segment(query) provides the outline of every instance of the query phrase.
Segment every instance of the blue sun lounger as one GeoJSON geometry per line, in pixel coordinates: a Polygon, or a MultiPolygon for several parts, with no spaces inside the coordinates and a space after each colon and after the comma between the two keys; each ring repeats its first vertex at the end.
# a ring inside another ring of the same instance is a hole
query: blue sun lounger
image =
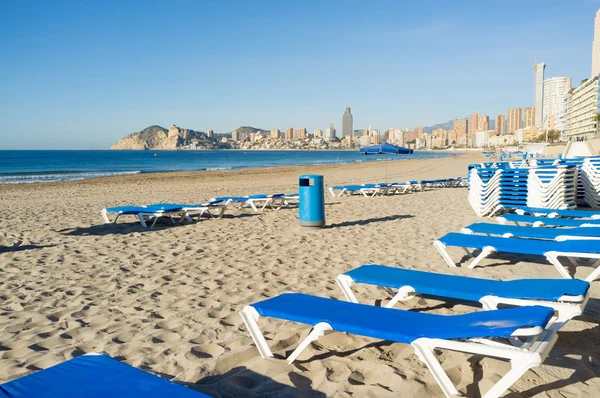
{"type": "Polygon", "coordinates": [[[392,292],[393,297],[384,307],[391,308],[399,301],[404,301],[419,295],[481,303],[485,310],[497,309],[498,305],[519,306],[539,305],[555,309],[555,316],[547,327],[552,330],[558,330],[571,319],[582,314],[589,299],[590,283],[577,279],[526,279],[505,281],[484,279],[397,268],[374,264],[367,264],[339,275],[336,280],[348,301],[359,303],[352,289],[352,284],[366,284],[384,287],[392,292]],[[397,289],[395,294],[392,289],[397,289]]]}
{"type": "Polygon", "coordinates": [[[338,197],[345,195],[361,194],[366,197],[373,197],[379,193],[383,193],[396,188],[391,186],[387,184],[383,185],[375,184],[366,184],[362,185],[350,185],[330,186],[329,191],[334,198],[336,196],[335,191],[340,191],[338,197]]]}
{"type": "Polygon", "coordinates": [[[280,295],[245,307],[240,313],[262,357],[273,357],[272,353],[258,325],[258,320],[262,316],[311,325],[313,329],[286,360],[291,363],[314,341],[328,331],[342,332],[407,344],[411,344],[419,358],[426,364],[447,397],[458,395],[458,391],[439,363],[434,353],[437,349],[448,350],[509,360],[512,369],[496,383],[483,397],[487,398],[498,397],[529,369],[541,364],[556,342],[556,333],[545,328],[555,312],[550,308],[538,306],[520,307],[471,313],[451,316],[407,311],[354,303],[296,293],[285,293],[280,295]],[[511,338],[526,338],[522,347],[516,349],[512,344],[490,339],[506,339],[511,338]]]}
{"type": "Polygon", "coordinates": [[[101,214],[105,223],[111,223],[108,217],[108,213],[116,214],[116,216],[112,223],[116,223],[119,218],[124,215],[130,215],[135,216],[143,227],[147,229],[147,221],[153,221],[150,227],[153,228],[159,218],[166,217],[170,219],[174,223],[172,216],[182,216],[186,213],[183,210],[183,206],[179,204],[164,204],[154,204],[142,206],[122,206],[102,209],[101,214]]]}
{"type": "Polygon", "coordinates": [[[113,359],[106,355],[96,354],[86,354],[43,370],[0,385],[0,398],[149,398],[202,398],[208,396],[150,374],[113,359]]]}
{"type": "Polygon", "coordinates": [[[600,259],[600,245],[597,240],[571,240],[558,242],[549,240],[539,240],[473,235],[451,232],[440,238],[433,243],[449,266],[453,268],[457,266],[447,252],[447,246],[463,248],[468,255],[473,256],[469,249],[481,251],[469,265],[468,268],[473,268],[482,260],[494,252],[540,256],[544,256],[560,273],[565,278],[572,278],[565,266],[560,262],[559,258],[567,258],[572,265],[577,265],[577,261],[581,259],[591,260],[587,264],[597,268],[584,280],[590,282],[600,275],[600,266],[596,266],[600,259]]]}
{"type": "Polygon", "coordinates": [[[513,212],[520,215],[531,215],[539,217],[549,217],[553,218],[556,217],[582,219],[588,218],[591,219],[600,219],[600,211],[582,210],[560,209],[537,208],[524,206],[525,207],[505,207],[501,205],[498,206],[498,210],[504,210],[508,212],[513,212]]]}
{"type": "Polygon", "coordinates": [[[533,226],[534,227],[544,226],[551,227],[577,227],[600,226],[600,220],[584,219],[553,218],[521,215],[508,213],[510,214],[505,214],[496,218],[496,221],[501,224],[505,224],[508,222],[512,222],[518,225],[524,224],[533,226]]]}
{"type": "Polygon", "coordinates": [[[466,227],[462,228],[460,232],[464,234],[483,234],[491,236],[514,237],[529,239],[538,239],[562,241],[569,240],[600,240],[600,225],[591,227],[555,228],[542,228],[536,227],[498,224],[488,223],[474,223],[466,227]]]}

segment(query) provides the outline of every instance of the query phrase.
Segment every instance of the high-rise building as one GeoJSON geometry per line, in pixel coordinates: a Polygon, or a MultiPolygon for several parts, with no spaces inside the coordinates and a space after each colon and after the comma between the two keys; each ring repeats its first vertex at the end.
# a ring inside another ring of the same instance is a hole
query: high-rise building
{"type": "Polygon", "coordinates": [[[342,119],[342,135],[343,137],[352,136],[353,130],[353,115],[352,117],[350,106],[347,106],[342,119]]]}
{"type": "Polygon", "coordinates": [[[285,138],[287,140],[293,140],[294,138],[294,129],[290,127],[286,129],[285,138]]]}
{"type": "Polygon", "coordinates": [[[502,114],[497,114],[495,118],[495,127],[496,135],[504,135],[505,133],[505,116],[502,114]]]}
{"type": "Polygon", "coordinates": [[[464,119],[456,119],[458,120],[454,120],[454,129],[456,136],[456,140],[458,143],[458,140],[463,139],[467,140],[466,139],[468,131],[468,121],[464,119]]]}
{"type": "Polygon", "coordinates": [[[508,110],[507,130],[508,134],[515,134],[515,132],[521,128],[522,120],[522,108],[512,108],[508,110]]]}
{"type": "Polygon", "coordinates": [[[543,97],[544,70],[546,65],[542,62],[534,65],[535,85],[535,98],[534,106],[535,110],[533,123],[532,126],[541,125],[542,121],[543,97]]]}
{"type": "Polygon", "coordinates": [[[479,115],[476,113],[469,115],[468,124],[468,135],[470,135],[475,132],[478,131],[478,127],[479,115]]]}
{"type": "Polygon", "coordinates": [[[330,141],[336,138],[336,131],[333,123],[331,123],[328,129],[325,130],[324,138],[328,141],[330,141]]]}
{"type": "Polygon", "coordinates": [[[415,138],[422,138],[423,136],[423,127],[421,126],[417,126],[414,131],[415,133],[415,138]]]}
{"type": "Polygon", "coordinates": [[[600,10],[598,10],[595,17],[594,30],[594,34],[592,46],[592,57],[591,76],[592,78],[598,76],[600,73],[600,10]]]}
{"type": "Polygon", "coordinates": [[[568,93],[571,88],[571,78],[565,77],[555,77],[544,80],[544,85],[543,108],[542,112],[543,128],[545,130],[557,130],[564,131],[566,126],[566,117],[568,93]]]}
{"type": "Polygon", "coordinates": [[[300,127],[294,131],[294,139],[302,140],[306,139],[307,133],[306,128],[304,127],[300,127]]]}
{"type": "Polygon", "coordinates": [[[321,138],[323,135],[323,131],[319,129],[315,129],[317,130],[314,130],[313,135],[314,138],[321,138]]]}
{"type": "Polygon", "coordinates": [[[485,131],[489,130],[489,116],[485,115],[479,115],[478,118],[477,127],[477,131],[485,131]]]}
{"type": "Polygon", "coordinates": [[[278,139],[280,138],[280,130],[276,129],[272,129],[270,133],[271,133],[271,138],[278,139]]]}
{"type": "Polygon", "coordinates": [[[239,141],[241,140],[240,133],[239,134],[237,130],[236,130],[232,132],[232,140],[235,141],[239,141]]]}
{"type": "Polygon", "coordinates": [[[214,131],[212,130],[208,130],[207,133],[207,137],[209,138],[213,138],[214,134],[214,131]]]}
{"type": "Polygon", "coordinates": [[[566,134],[569,139],[574,138],[592,138],[596,133],[596,116],[599,111],[598,107],[599,87],[599,77],[596,76],[590,79],[586,79],[580,86],[569,91],[568,96],[567,114],[568,118],[566,125],[566,134]]]}
{"type": "Polygon", "coordinates": [[[529,107],[524,109],[524,127],[535,127],[535,122],[536,118],[535,117],[536,113],[535,111],[535,107],[529,107]]]}

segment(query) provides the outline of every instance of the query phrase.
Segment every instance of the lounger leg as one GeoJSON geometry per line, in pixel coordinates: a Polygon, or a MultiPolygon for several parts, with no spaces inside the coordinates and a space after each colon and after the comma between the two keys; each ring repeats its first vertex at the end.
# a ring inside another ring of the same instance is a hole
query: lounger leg
{"type": "Polygon", "coordinates": [[[353,282],[352,278],[347,275],[341,274],[336,278],[336,282],[342,291],[347,301],[355,303],[359,303],[356,297],[351,288],[353,282]]]}
{"type": "Polygon", "coordinates": [[[449,267],[457,267],[456,263],[453,261],[447,252],[446,248],[444,244],[438,240],[435,240],[433,244],[447,263],[449,267]]]}
{"type": "Polygon", "coordinates": [[[119,218],[121,214],[117,214],[113,222],[113,224],[117,224],[116,223],[119,218]]]}
{"type": "Polygon", "coordinates": [[[309,334],[300,344],[294,351],[287,359],[287,362],[291,364],[308,346],[311,343],[316,340],[320,337],[324,335],[325,331],[332,330],[332,327],[328,323],[322,322],[315,325],[312,330],[309,334]]]}
{"type": "Polygon", "coordinates": [[[147,228],[147,225],[144,219],[144,216],[142,214],[138,214],[137,216],[139,221],[142,226],[142,227],[147,228]]]}
{"type": "Polygon", "coordinates": [[[332,197],[335,197],[335,193],[332,187],[329,187],[329,191],[332,197]]]}
{"type": "Polygon", "coordinates": [[[600,277],[600,266],[598,266],[586,279],[585,277],[585,281],[590,282],[591,282],[600,277]]]}
{"type": "Polygon", "coordinates": [[[497,398],[503,393],[530,368],[540,365],[542,361],[553,346],[555,339],[551,340],[544,348],[544,353],[530,352],[518,349],[508,347],[504,348],[484,345],[475,343],[469,343],[437,339],[421,338],[410,343],[414,348],[417,355],[427,366],[447,397],[458,395],[458,392],[433,353],[436,348],[481,355],[509,360],[511,365],[511,370],[498,381],[482,398],[497,398]]]}
{"type": "Polygon", "coordinates": [[[101,215],[105,223],[110,223],[110,220],[108,218],[106,209],[104,209],[101,211],[101,215]]]}
{"type": "Polygon", "coordinates": [[[387,308],[393,308],[395,304],[399,301],[404,301],[413,297],[415,292],[415,289],[410,286],[402,286],[394,296],[385,306],[387,308]]]}
{"type": "Polygon", "coordinates": [[[263,335],[258,326],[258,321],[259,315],[255,308],[250,306],[246,306],[240,313],[241,316],[262,358],[272,357],[273,355],[263,335]]]}
{"type": "Polygon", "coordinates": [[[562,265],[562,264],[558,258],[558,254],[555,252],[550,252],[545,254],[546,259],[558,270],[562,277],[568,279],[572,279],[572,277],[564,265],[562,265]]]}
{"type": "Polygon", "coordinates": [[[489,246],[485,246],[482,250],[480,254],[469,264],[468,268],[473,268],[478,265],[478,263],[484,259],[488,256],[496,251],[494,247],[489,246]]]}

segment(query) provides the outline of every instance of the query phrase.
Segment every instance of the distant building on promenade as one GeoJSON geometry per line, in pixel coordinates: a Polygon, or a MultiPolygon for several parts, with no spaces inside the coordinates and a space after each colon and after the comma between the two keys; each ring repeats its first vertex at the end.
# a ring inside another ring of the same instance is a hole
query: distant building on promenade
{"type": "Polygon", "coordinates": [[[415,135],[415,139],[418,138],[422,138],[423,136],[423,127],[421,126],[416,126],[414,130],[415,135]]]}
{"type": "Polygon", "coordinates": [[[600,112],[598,99],[599,93],[599,76],[592,77],[594,78],[584,80],[579,86],[570,90],[568,94],[566,133],[568,139],[572,140],[584,138],[590,138],[596,135],[596,115],[600,112]]]}
{"type": "Polygon", "coordinates": [[[543,97],[543,92],[544,72],[546,65],[542,62],[534,65],[535,83],[535,101],[534,105],[535,111],[534,115],[533,126],[541,125],[542,121],[543,97]]]}
{"type": "Polygon", "coordinates": [[[342,135],[343,137],[352,136],[353,132],[353,115],[352,117],[350,106],[347,106],[342,118],[342,135]]]}
{"type": "Polygon", "coordinates": [[[279,139],[280,137],[280,130],[278,129],[272,129],[270,133],[271,137],[271,138],[275,139],[279,139]]]}
{"type": "Polygon", "coordinates": [[[505,116],[502,114],[497,114],[495,120],[495,130],[497,135],[504,135],[505,133],[505,116]]]}
{"type": "Polygon", "coordinates": [[[557,130],[564,131],[566,127],[566,120],[568,93],[571,88],[572,82],[570,77],[555,77],[544,80],[543,104],[542,117],[543,123],[542,130],[557,130]]]}
{"type": "Polygon", "coordinates": [[[322,130],[319,129],[315,129],[313,133],[313,137],[316,138],[322,138],[323,134],[322,130]]]}
{"type": "Polygon", "coordinates": [[[235,129],[232,133],[232,135],[231,139],[234,141],[240,141],[241,139],[241,134],[236,130],[235,129]]]}
{"type": "Polygon", "coordinates": [[[508,111],[507,130],[508,134],[514,134],[517,130],[521,129],[522,119],[522,108],[510,108],[508,111]]]}
{"type": "Polygon", "coordinates": [[[460,140],[464,140],[466,144],[466,140],[468,133],[468,121],[464,119],[457,119],[455,120],[454,121],[454,129],[456,136],[456,144],[458,144],[460,140]]]}
{"type": "Polygon", "coordinates": [[[294,139],[301,140],[303,140],[307,138],[307,132],[305,127],[299,127],[294,133],[294,139]]]}
{"type": "Polygon", "coordinates": [[[294,138],[294,129],[290,127],[286,129],[285,138],[287,140],[293,140],[294,138]]]}
{"type": "Polygon", "coordinates": [[[333,123],[331,123],[328,129],[325,130],[325,134],[324,138],[328,141],[331,141],[336,138],[336,131],[333,123]]]}
{"type": "Polygon", "coordinates": [[[207,133],[207,137],[209,138],[213,138],[214,134],[214,131],[212,130],[208,130],[207,133]]]}
{"type": "Polygon", "coordinates": [[[478,127],[479,115],[476,113],[469,115],[468,124],[468,135],[473,135],[471,134],[477,131],[478,131],[478,127]]]}
{"type": "Polygon", "coordinates": [[[485,115],[480,115],[478,116],[477,131],[485,131],[489,130],[489,116],[485,115]]]}
{"type": "Polygon", "coordinates": [[[594,29],[594,33],[592,45],[592,53],[591,76],[594,77],[600,75],[600,10],[598,10],[595,17],[594,29]]]}
{"type": "Polygon", "coordinates": [[[531,127],[535,126],[536,122],[535,124],[536,116],[535,107],[529,107],[524,109],[524,127],[531,127]]]}

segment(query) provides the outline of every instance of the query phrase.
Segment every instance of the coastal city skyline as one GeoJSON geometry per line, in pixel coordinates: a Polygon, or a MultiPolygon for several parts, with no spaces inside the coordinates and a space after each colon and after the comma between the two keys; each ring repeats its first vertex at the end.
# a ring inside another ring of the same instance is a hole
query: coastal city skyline
{"type": "Polygon", "coordinates": [[[372,126],[383,134],[389,128],[428,126],[477,113],[494,118],[501,113],[508,119],[507,109],[535,106],[532,96],[531,55],[546,56],[546,77],[571,77],[574,84],[589,76],[595,4],[585,1],[568,2],[537,2],[518,5],[526,10],[544,8],[544,17],[533,20],[517,17],[494,28],[478,17],[490,11],[483,7],[476,10],[461,2],[436,6],[433,16],[428,5],[410,5],[385,2],[375,8],[357,3],[343,11],[346,23],[358,27],[365,18],[379,21],[374,28],[343,32],[338,7],[307,3],[301,13],[294,4],[276,4],[265,14],[239,3],[231,21],[242,20],[255,28],[245,31],[243,40],[232,25],[216,27],[209,16],[228,12],[229,5],[170,4],[156,6],[143,3],[115,4],[122,18],[135,14],[140,24],[131,28],[112,19],[113,10],[109,4],[79,5],[61,13],[43,4],[31,9],[22,4],[2,4],[0,8],[9,22],[0,28],[12,40],[0,42],[7,61],[0,65],[0,77],[4,89],[0,96],[0,116],[13,133],[1,143],[2,148],[106,148],[125,135],[151,124],[188,126],[205,131],[230,132],[242,124],[266,129],[305,126],[308,132],[325,129],[334,122],[339,136],[343,127],[338,110],[349,104],[356,110],[353,124],[362,130],[372,126]],[[165,18],[182,21],[183,30],[158,33],[151,21],[165,18]],[[402,15],[408,22],[397,28],[391,23],[394,15],[402,15]],[[326,68],[321,62],[327,52],[338,61],[326,68]],[[526,45],[516,43],[516,39],[533,30],[526,45]],[[360,62],[350,52],[363,52],[370,62],[360,62]],[[479,57],[457,61],[476,49],[479,57]],[[214,31],[216,40],[204,41],[205,33],[214,31]],[[203,24],[184,22],[205,15],[203,24]],[[261,23],[264,18],[274,22],[268,29],[261,23]],[[199,48],[193,53],[184,50],[186,46],[199,48]],[[145,42],[154,42],[156,47],[147,47],[145,42]],[[160,56],[154,50],[165,49],[160,56]]]}

